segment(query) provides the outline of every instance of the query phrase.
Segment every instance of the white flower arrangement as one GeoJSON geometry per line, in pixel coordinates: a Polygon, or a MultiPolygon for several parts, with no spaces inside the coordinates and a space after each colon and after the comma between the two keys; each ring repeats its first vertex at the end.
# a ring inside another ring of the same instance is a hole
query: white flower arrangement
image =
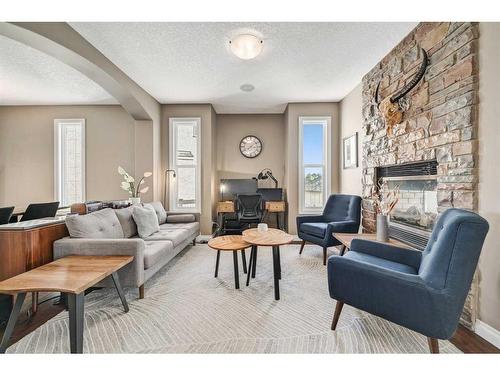
{"type": "Polygon", "coordinates": [[[121,188],[129,193],[131,198],[138,198],[141,194],[145,193],[149,190],[148,186],[141,187],[145,182],[145,178],[152,176],[152,172],[145,172],[136,187],[135,179],[120,166],[118,168],[118,173],[123,176],[124,180],[121,184],[121,188]]]}

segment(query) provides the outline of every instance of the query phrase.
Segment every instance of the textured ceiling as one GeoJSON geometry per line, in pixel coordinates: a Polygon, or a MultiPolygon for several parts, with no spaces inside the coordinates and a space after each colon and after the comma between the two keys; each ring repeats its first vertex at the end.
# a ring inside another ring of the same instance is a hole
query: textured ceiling
{"type": "MultiPolygon", "coordinates": [[[[218,113],[282,113],[287,102],[340,101],[382,57],[388,53],[417,23],[120,23],[108,22],[104,23],[70,23],[74,28],[114,63],[161,103],[212,103],[218,113]],[[229,51],[228,42],[232,36],[247,32],[260,36],[264,41],[263,53],[254,60],[240,60],[229,51]],[[251,92],[241,92],[241,84],[251,84],[256,88],[251,92]]],[[[57,104],[105,104],[118,103],[105,90],[72,68],[43,53],[19,43],[0,36],[0,105],[57,104]]]]}
{"type": "Polygon", "coordinates": [[[0,105],[45,105],[56,104],[60,105],[83,104],[114,104],[118,102],[98,85],[79,72],[56,59],[30,47],[0,35],[0,105]]]}
{"type": "Polygon", "coordinates": [[[218,113],[265,113],[282,112],[287,102],[340,101],[382,57],[386,55],[417,23],[71,23],[73,27],[113,62],[161,103],[212,103],[218,113]],[[264,41],[263,53],[254,60],[240,60],[229,52],[228,43],[230,37],[243,32],[249,32],[260,36],[264,41]],[[247,83],[254,85],[256,90],[249,93],[240,91],[240,86],[247,83]]]}

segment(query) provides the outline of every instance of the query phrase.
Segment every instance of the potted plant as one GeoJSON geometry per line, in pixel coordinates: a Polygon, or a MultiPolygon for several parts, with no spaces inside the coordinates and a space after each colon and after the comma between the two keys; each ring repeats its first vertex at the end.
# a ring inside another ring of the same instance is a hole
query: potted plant
{"type": "Polygon", "coordinates": [[[381,180],[372,192],[372,197],[375,211],[377,215],[376,226],[376,237],[378,241],[387,242],[389,238],[388,222],[388,218],[398,202],[399,198],[399,185],[394,188],[394,190],[390,190],[386,182],[381,180]]]}
{"type": "Polygon", "coordinates": [[[130,202],[133,204],[137,204],[141,202],[140,194],[145,193],[150,189],[146,186],[141,186],[145,183],[145,179],[153,175],[151,172],[145,172],[137,185],[135,183],[135,179],[120,166],[118,168],[118,173],[123,176],[124,181],[121,184],[121,188],[129,193],[130,197],[130,202]]]}

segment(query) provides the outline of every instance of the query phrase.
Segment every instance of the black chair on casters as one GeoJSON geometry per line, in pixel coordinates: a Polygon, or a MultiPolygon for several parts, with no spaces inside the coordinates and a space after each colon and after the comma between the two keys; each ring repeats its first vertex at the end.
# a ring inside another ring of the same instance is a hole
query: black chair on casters
{"type": "Polygon", "coordinates": [[[237,197],[237,211],[238,221],[242,227],[245,226],[250,227],[251,224],[257,224],[261,222],[263,217],[262,200],[262,194],[238,194],[237,197]]]}
{"type": "Polygon", "coordinates": [[[27,208],[20,221],[32,220],[50,217],[55,217],[59,206],[59,202],[52,202],[48,203],[42,203],[30,204],[27,208]]]}
{"type": "Polygon", "coordinates": [[[10,220],[12,214],[14,210],[14,209],[13,205],[12,207],[4,207],[0,208],[0,225],[3,224],[8,224],[10,220]]]}

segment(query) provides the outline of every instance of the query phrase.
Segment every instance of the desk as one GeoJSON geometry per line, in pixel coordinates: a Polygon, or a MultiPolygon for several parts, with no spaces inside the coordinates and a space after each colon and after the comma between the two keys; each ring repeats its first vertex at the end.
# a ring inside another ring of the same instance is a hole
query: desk
{"type": "MultiPolygon", "coordinates": [[[[376,233],[359,233],[355,234],[349,233],[333,233],[333,235],[338,241],[342,243],[341,255],[343,255],[346,250],[350,249],[352,240],[356,239],[369,240],[367,241],[381,242],[376,240],[376,233]]],[[[412,247],[398,240],[390,238],[388,242],[382,242],[384,243],[395,246],[405,249],[413,249],[412,247]]]]}
{"type": "MultiPolygon", "coordinates": [[[[269,214],[276,214],[276,224],[277,228],[283,230],[286,225],[286,201],[266,201],[265,203],[264,212],[262,220],[264,222],[268,218],[269,214]],[[281,223],[280,222],[280,217],[282,218],[281,223]]],[[[217,221],[218,229],[215,235],[219,235],[221,233],[224,222],[225,214],[231,213],[235,213],[235,205],[233,201],[219,201],[216,208],[217,212],[217,221]]]]}

